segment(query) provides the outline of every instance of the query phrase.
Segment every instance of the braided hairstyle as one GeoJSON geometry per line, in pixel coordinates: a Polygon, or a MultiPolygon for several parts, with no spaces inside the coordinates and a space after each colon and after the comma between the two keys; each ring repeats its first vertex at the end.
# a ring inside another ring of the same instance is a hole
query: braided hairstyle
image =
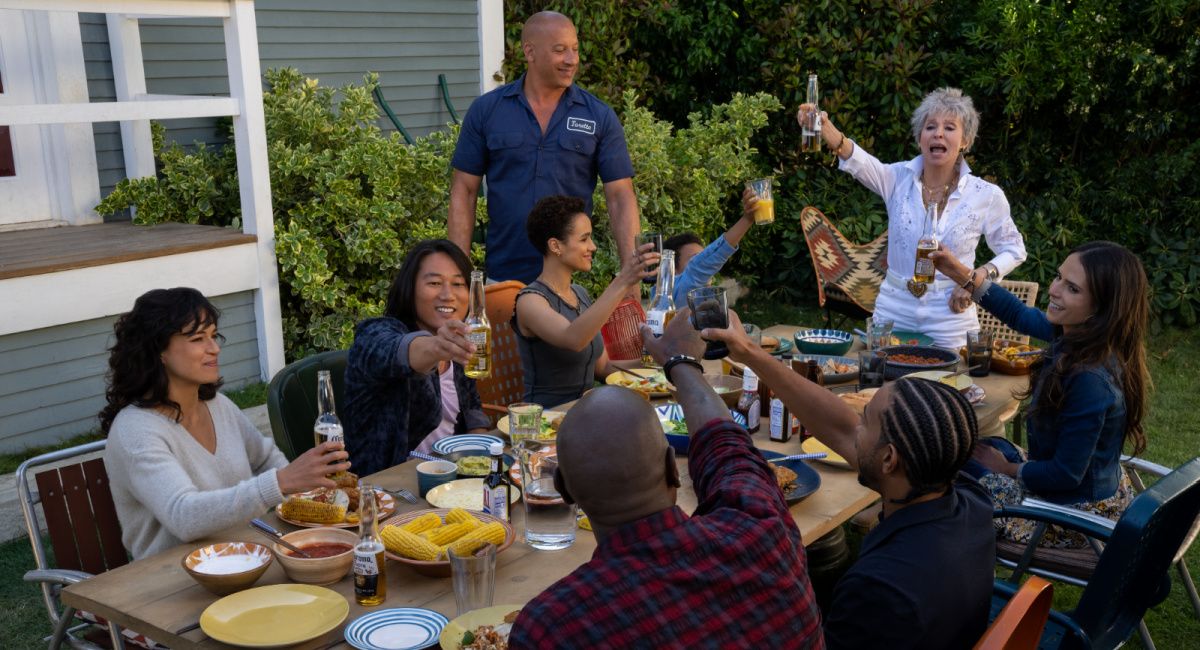
{"type": "Polygon", "coordinates": [[[903,461],[908,479],[912,486],[907,496],[892,502],[901,504],[908,503],[921,496],[946,489],[970,457],[972,449],[978,437],[978,425],[973,409],[967,399],[958,391],[948,385],[923,379],[907,378],[894,383],[892,404],[881,414],[880,444],[893,443],[903,461]]]}

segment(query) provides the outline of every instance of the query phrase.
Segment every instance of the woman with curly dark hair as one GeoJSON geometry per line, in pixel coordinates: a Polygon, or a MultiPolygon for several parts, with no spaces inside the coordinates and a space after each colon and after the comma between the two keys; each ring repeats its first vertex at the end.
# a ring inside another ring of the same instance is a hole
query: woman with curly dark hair
{"type": "MultiPolygon", "coordinates": [[[[1146,363],[1145,340],[1149,317],[1149,288],[1142,262],[1124,246],[1099,240],[1081,245],[1068,253],[1049,289],[1049,302],[1045,311],[1028,306],[943,250],[931,255],[938,269],[954,282],[971,290],[974,299],[1013,329],[1051,343],[1047,353],[1032,366],[1029,388],[1023,397],[1031,398],[1028,416],[1029,448],[1027,455],[1003,438],[985,438],[977,446],[968,471],[979,476],[1000,503],[1015,503],[1027,492],[1042,499],[1117,519],[1132,499],[1131,486],[1119,463],[1124,445],[1136,455],[1147,447],[1143,423],[1150,380],[1146,363]]],[[[1017,541],[1027,541],[1032,530],[1028,521],[1005,523],[1005,535],[1017,541]]],[[[1054,546],[1079,546],[1083,539],[1055,532],[1043,544],[1054,546]]]]}
{"type": "Polygon", "coordinates": [[[109,437],[104,460],[123,533],[123,543],[136,560],[247,520],[282,502],[284,494],[335,485],[326,474],[350,468],[340,443],[326,443],[306,453],[289,464],[270,438],[263,436],[233,402],[217,391],[221,383],[218,360],[222,338],[217,329],[219,312],[202,294],[191,288],[150,290],[136,300],[133,310],[119,317],[114,327],[115,340],[110,352],[106,407],[99,414],[102,431],[109,437]]]}
{"type": "Polygon", "coordinates": [[[601,328],[627,293],[636,287],[643,277],[652,277],[660,254],[649,252],[651,245],[646,244],[622,262],[620,271],[593,305],[584,287],[571,283],[573,273],[591,271],[593,254],[597,247],[593,241],[591,220],[585,212],[582,199],[564,196],[549,196],[539,200],[527,218],[526,227],[529,240],[543,257],[542,273],[518,294],[513,319],[514,328],[518,334],[518,348],[522,360],[526,400],[551,407],[579,398],[592,385],[595,377],[603,378],[611,371],[600,333],[601,328]]]}

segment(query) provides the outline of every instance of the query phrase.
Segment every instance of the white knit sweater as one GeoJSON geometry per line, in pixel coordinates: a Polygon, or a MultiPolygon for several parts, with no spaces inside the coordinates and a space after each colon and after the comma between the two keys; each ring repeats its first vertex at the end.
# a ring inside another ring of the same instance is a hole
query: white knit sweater
{"type": "Polygon", "coordinates": [[[104,459],[118,516],[123,530],[123,543],[137,560],[179,544],[198,539],[258,516],[283,501],[275,471],[288,463],[271,439],[262,435],[234,403],[220,393],[207,403],[213,420],[217,440],[215,453],[209,453],[179,424],[156,410],[128,406],[118,413],[111,427],[104,459]]]}

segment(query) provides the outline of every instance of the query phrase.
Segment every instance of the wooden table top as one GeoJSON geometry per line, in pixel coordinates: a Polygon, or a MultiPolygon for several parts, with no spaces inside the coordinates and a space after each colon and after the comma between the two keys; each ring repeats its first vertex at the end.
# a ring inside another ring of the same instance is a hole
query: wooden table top
{"type": "MultiPolygon", "coordinates": [[[[197,622],[203,610],[218,599],[194,582],[181,567],[181,558],[197,547],[220,541],[265,541],[247,526],[238,526],[129,564],[69,587],[62,593],[64,603],[103,616],[175,649],[232,647],[209,638],[199,629],[180,634],[174,632],[197,622]]],[[[592,532],[581,530],[571,548],[550,552],[533,550],[521,541],[523,532],[523,507],[513,509],[513,523],[519,540],[498,557],[494,603],[526,603],[545,588],[591,558],[596,545],[592,532]]],[[[877,500],[878,494],[858,484],[855,472],[813,462],[822,482],[819,490],[790,509],[806,545],[822,537],[877,500]]],[[[456,610],[450,579],[424,577],[396,561],[387,562],[388,595],[383,607],[421,607],[438,611],[452,618],[456,610]]],[[[1025,378],[993,375],[975,381],[987,391],[985,403],[975,408],[981,422],[992,421],[1013,404],[1012,390],[1024,385],[1025,378]]],[[[345,622],[334,630],[295,648],[317,649],[349,647],[341,641],[345,625],[371,610],[354,603],[352,579],[344,578],[329,588],[347,597],[351,610],[345,622]]],[[[404,487],[416,493],[415,460],[368,477],[371,483],[390,489],[404,487]]],[[[697,505],[684,457],[678,460],[684,485],[678,494],[678,504],[689,514],[697,505]]],[[[789,453],[800,452],[798,441],[779,443],[768,441],[765,427],[752,437],[759,448],[789,453]]],[[[288,582],[279,563],[275,561],[254,587],[288,582]]],[[[778,326],[765,330],[770,335],[790,337],[797,327],[778,326]]],[[[424,500],[413,506],[397,500],[397,514],[428,507],[424,500]]],[[[272,512],[264,518],[281,530],[290,531],[296,527],[279,520],[272,512]]],[[[705,362],[711,367],[719,367],[719,362],[705,362]]]]}

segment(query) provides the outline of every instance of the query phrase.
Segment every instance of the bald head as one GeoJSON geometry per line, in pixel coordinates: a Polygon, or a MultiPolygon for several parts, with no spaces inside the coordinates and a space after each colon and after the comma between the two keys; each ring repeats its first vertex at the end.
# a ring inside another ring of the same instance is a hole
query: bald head
{"type": "Polygon", "coordinates": [[[552,11],[543,11],[535,14],[526,21],[523,26],[521,37],[523,43],[534,41],[548,31],[557,30],[564,27],[574,30],[574,26],[571,20],[563,14],[552,11]]]}
{"type": "Polygon", "coordinates": [[[634,391],[614,386],[602,386],[591,391],[569,410],[559,428],[557,446],[559,469],[568,492],[587,514],[594,525],[612,528],[674,506],[678,475],[660,423],[652,407],[634,391]]]}

